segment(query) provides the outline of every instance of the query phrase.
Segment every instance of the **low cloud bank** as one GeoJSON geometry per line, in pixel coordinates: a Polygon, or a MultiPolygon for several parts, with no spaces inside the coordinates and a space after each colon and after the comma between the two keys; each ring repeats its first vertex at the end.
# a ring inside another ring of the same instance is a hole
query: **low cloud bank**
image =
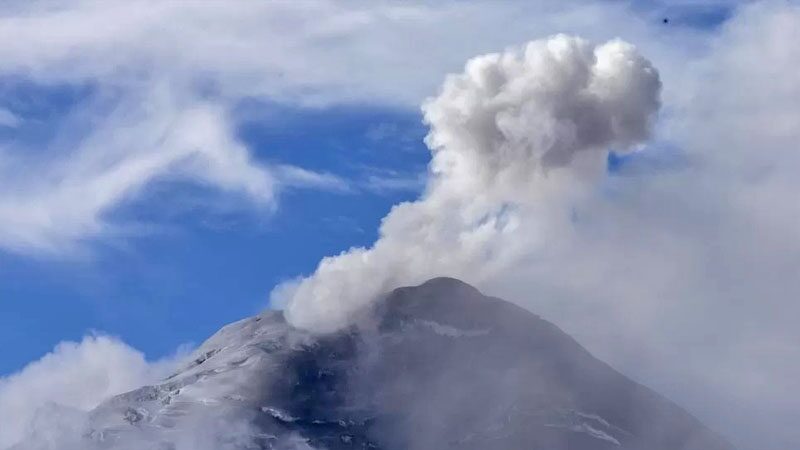
{"type": "MultiPolygon", "coordinates": [[[[156,381],[166,376],[173,365],[171,359],[152,363],[147,361],[142,353],[113,337],[98,335],[85,337],[81,342],[62,342],[53,351],[14,374],[0,379],[0,449],[6,449],[24,439],[33,442],[67,445],[66,438],[75,435],[80,426],[83,413],[92,409],[109,397],[156,381]]],[[[51,448],[66,448],[55,446],[51,448]]]]}

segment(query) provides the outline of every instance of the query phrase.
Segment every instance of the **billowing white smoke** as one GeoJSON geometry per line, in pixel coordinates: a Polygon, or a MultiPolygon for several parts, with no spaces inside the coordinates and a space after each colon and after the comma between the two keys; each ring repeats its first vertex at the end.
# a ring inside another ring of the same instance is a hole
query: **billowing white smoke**
{"type": "Polygon", "coordinates": [[[323,259],[312,276],[278,286],[272,295],[274,301],[285,303],[287,319],[296,326],[327,333],[347,325],[355,313],[387,290],[399,285],[416,283],[437,275],[450,275],[477,282],[531,254],[538,241],[549,234],[546,229],[567,227],[572,220],[570,204],[605,171],[608,150],[627,151],[646,138],[658,107],[661,84],[657,70],[629,44],[616,40],[597,46],[578,38],[560,35],[528,43],[524,48],[476,57],[468,62],[463,73],[448,77],[439,95],[423,104],[424,118],[431,128],[426,141],[433,154],[426,191],[418,201],[397,205],[383,221],[379,239],[372,248],[354,248],[339,255],[323,259]]]}

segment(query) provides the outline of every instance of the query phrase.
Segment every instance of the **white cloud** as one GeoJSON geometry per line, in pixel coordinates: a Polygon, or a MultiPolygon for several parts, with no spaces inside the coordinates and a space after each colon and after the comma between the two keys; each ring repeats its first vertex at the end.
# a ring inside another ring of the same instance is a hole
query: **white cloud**
{"type": "Polygon", "coordinates": [[[285,165],[279,165],[277,168],[277,178],[284,184],[289,186],[310,187],[317,187],[324,188],[335,191],[347,192],[351,192],[351,187],[347,181],[335,175],[328,173],[319,173],[293,166],[285,165]]]}
{"type": "Polygon", "coordinates": [[[16,128],[20,124],[21,120],[14,113],[9,110],[4,108],[0,108],[0,128],[16,128]]]}
{"type": "Polygon", "coordinates": [[[115,109],[108,117],[95,118],[92,132],[55,159],[47,162],[18,163],[1,168],[3,177],[0,183],[0,247],[14,250],[60,252],[78,244],[83,239],[113,233],[113,226],[105,221],[104,214],[122,202],[134,198],[148,183],[165,178],[183,178],[211,185],[223,190],[242,193],[261,205],[273,205],[276,186],[275,177],[270,170],[253,163],[245,146],[233,140],[223,112],[213,104],[178,105],[168,92],[152,92],[115,109]]]}
{"type": "Polygon", "coordinates": [[[619,34],[643,45],[654,60],[681,61],[702,50],[701,34],[686,29],[665,36],[655,20],[632,13],[626,5],[585,0],[532,2],[406,2],[401,5],[368,1],[343,3],[324,0],[256,3],[240,0],[225,2],[188,1],[168,3],[152,1],[136,2],[6,2],[0,9],[0,75],[42,86],[90,86],[92,92],[43,152],[56,158],[44,159],[31,156],[44,153],[38,148],[0,148],[0,248],[23,253],[69,254],[95,239],[113,236],[132,227],[109,219],[115,208],[158,180],[180,178],[244,196],[263,209],[274,209],[280,187],[308,187],[346,191],[345,182],[329,174],[315,174],[301,168],[275,167],[256,161],[236,137],[228,110],[244,99],[260,99],[306,106],[321,106],[345,102],[362,102],[415,108],[423,98],[433,93],[440,77],[474,54],[500,48],[554,32],[578,32],[590,38],[607,39],[619,34]],[[493,30],[476,38],[473,30],[493,30]]]}
{"type": "MultiPolygon", "coordinates": [[[[159,80],[186,84],[207,82],[212,91],[229,98],[257,96],[306,104],[322,104],[354,100],[414,106],[434,91],[444,71],[456,69],[470,56],[525,41],[532,35],[542,35],[562,31],[579,31],[592,38],[612,38],[621,31],[615,25],[626,24],[626,34],[657,36],[661,31],[651,30],[653,23],[632,14],[623,4],[600,4],[589,1],[570,1],[567,9],[563,1],[525,2],[405,2],[401,5],[363,1],[343,3],[323,0],[257,3],[241,0],[220,3],[189,0],[179,3],[149,2],[104,2],[78,1],[66,6],[57,2],[41,2],[23,7],[6,6],[0,26],[0,72],[23,74],[46,83],[79,82],[102,79],[117,84],[159,80]],[[479,39],[466,39],[476,29],[493,29],[479,39]],[[408,45],[408,36],[414,36],[414,45],[408,45]]],[[[671,37],[685,43],[688,32],[671,37]]]]}
{"type": "Polygon", "coordinates": [[[424,189],[426,182],[425,173],[402,173],[391,169],[373,168],[368,168],[368,173],[361,184],[364,189],[378,194],[392,192],[407,192],[416,193],[420,192],[424,189]]]}
{"type": "Polygon", "coordinates": [[[47,441],[49,435],[61,437],[69,435],[59,427],[72,430],[80,413],[90,410],[109,397],[156,381],[167,375],[172,366],[170,361],[151,363],[145,360],[143,354],[131,348],[115,338],[100,335],[86,337],[80,342],[62,342],[53,351],[14,374],[0,378],[0,448],[5,449],[25,438],[43,441],[47,441]]]}

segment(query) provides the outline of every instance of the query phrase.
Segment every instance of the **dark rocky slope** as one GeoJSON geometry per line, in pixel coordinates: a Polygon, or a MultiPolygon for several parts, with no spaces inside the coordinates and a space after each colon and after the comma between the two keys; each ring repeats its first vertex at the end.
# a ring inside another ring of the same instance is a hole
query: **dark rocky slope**
{"type": "Polygon", "coordinates": [[[492,449],[593,450],[615,449],[646,450],[733,450],[731,446],[674,403],[632,381],[594,357],[554,325],[508,302],[485,296],[472,287],[454,279],[438,278],[418,286],[397,289],[360,318],[350,330],[319,338],[289,327],[279,312],[268,312],[227,326],[201,346],[188,364],[162,384],[143,388],[111,399],[92,412],[81,438],[85,448],[333,449],[492,449]]]}

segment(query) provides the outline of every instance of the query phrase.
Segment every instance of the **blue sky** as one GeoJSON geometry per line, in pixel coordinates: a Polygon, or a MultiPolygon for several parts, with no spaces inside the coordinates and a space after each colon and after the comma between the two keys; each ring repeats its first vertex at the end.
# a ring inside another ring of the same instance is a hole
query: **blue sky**
{"type": "MultiPolygon", "coordinates": [[[[196,345],[225,324],[267,308],[275,286],[300,289],[289,281],[302,275],[313,288],[321,258],[380,243],[379,278],[418,282],[417,270],[461,276],[489,293],[513,300],[556,322],[602,359],[680,403],[749,450],[783,450],[800,441],[791,422],[800,416],[791,392],[800,369],[795,323],[797,280],[797,141],[798,9],[789,2],[555,0],[380,3],[303,2],[194,2],[10,3],[0,6],[0,347],[0,421],[4,416],[4,381],[66,340],[76,342],[93,333],[116,336],[122,352],[140,352],[150,361],[171,356],[184,344],[196,345]],[[631,43],[659,72],[661,106],[648,136],[632,148],[601,148],[600,171],[587,178],[537,172],[501,194],[481,185],[480,170],[454,182],[427,170],[432,155],[424,139],[429,130],[420,108],[470,57],[503,51],[556,33],[578,35],[598,45],[616,37],[631,43]],[[489,206],[480,220],[467,221],[471,199],[498,194],[502,207],[489,206]],[[463,204],[430,212],[422,191],[428,190],[463,204]],[[413,234],[408,223],[451,232],[397,246],[413,234]],[[476,253],[449,246],[453,235],[478,244],[476,253]],[[420,216],[389,212],[407,201],[420,216]],[[497,240],[481,241],[486,223],[497,240]],[[378,232],[384,220],[393,224],[383,237],[378,232]],[[757,442],[762,434],[773,434],[775,442],[757,442]]],[[[351,252],[334,259],[346,267],[354,259],[351,252]]],[[[109,377],[125,368],[103,367],[109,377]]]]}
{"type": "MultiPolygon", "coordinates": [[[[0,297],[10,300],[1,302],[0,344],[10,349],[0,363],[0,373],[13,372],[63,340],[77,340],[91,330],[115,334],[153,358],[166,356],[182,343],[197,344],[226,323],[251,315],[268,305],[268,293],[278,282],[313,270],[321,255],[333,254],[353,246],[367,246],[376,239],[377,225],[393,204],[416,198],[422,186],[416,179],[424,175],[429,153],[422,142],[425,132],[420,116],[414,112],[361,105],[319,109],[294,108],[280,105],[259,104],[242,106],[250,120],[241,120],[237,127],[240,138],[253,150],[256,158],[300,165],[316,170],[333,172],[365,183],[347,192],[287,192],[281,198],[278,212],[259,211],[251,212],[225,206],[232,201],[178,181],[154,185],[140,197],[113,211],[112,216],[156,225],[150,232],[92,248],[91,254],[78,258],[34,257],[5,253],[0,256],[0,297]],[[373,186],[367,181],[370,175],[398,181],[398,185],[373,186]],[[199,202],[210,202],[217,206],[202,206],[199,202]]],[[[39,91],[48,110],[43,116],[79,106],[85,93],[59,91],[39,91]]],[[[21,96],[36,96],[34,89],[22,91],[21,96]]],[[[17,133],[9,133],[8,140],[21,139],[17,133]]]]}

